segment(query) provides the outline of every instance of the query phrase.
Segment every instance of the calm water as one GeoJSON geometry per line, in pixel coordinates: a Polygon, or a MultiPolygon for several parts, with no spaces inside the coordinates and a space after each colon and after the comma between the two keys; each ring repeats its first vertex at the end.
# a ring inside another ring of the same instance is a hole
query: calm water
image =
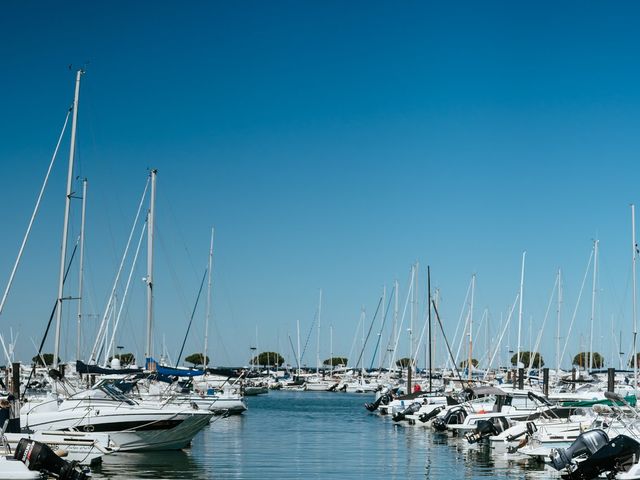
{"type": "Polygon", "coordinates": [[[93,471],[95,479],[305,479],[367,479],[371,478],[466,479],[493,477],[497,479],[544,479],[558,476],[536,464],[507,460],[504,456],[493,457],[487,448],[469,447],[463,442],[427,429],[395,425],[391,420],[367,412],[362,405],[374,397],[357,394],[313,392],[271,392],[266,395],[248,398],[249,410],[240,416],[215,419],[209,427],[197,435],[190,450],[182,452],[162,452],[142,454],[117,454],[104,459],[103,466],[93,471]]]}

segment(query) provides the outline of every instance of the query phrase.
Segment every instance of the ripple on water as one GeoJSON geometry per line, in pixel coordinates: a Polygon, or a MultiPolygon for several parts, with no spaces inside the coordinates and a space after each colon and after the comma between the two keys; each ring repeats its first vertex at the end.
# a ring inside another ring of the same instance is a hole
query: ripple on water
{"type": "Polygon", "coordinates": [[[119,454],[106,458],[102,466],[94,472],[94,479],[277,479],[368,479],[380,476],[385,479],[470,479],[492,477],[496,479],[534,479],[559,478],[556,472],[545,470],[543,465],[528,461],[515,461],[503,455],[493,455],[488,446],[469,446],[463,441],[420,427],[405,427],[366,411],[362,405],[371,399],[372,395],[314,392],[271,392],[267,395],[248,398],[249,410],[242,415],[216,419],[195,437],[192,448],[185,451],[119,454]]]}

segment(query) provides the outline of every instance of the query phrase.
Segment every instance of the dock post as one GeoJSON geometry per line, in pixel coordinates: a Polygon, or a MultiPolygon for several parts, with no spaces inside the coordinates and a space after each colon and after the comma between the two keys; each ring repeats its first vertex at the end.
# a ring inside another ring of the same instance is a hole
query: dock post
{"type": "Polygon", "coordinates": [[[549,393],[549,369],[550,368],[547,367],[543,368],[543,393],[545,397],[548,397],[549,393]]]}
{"type": "Polygon", "coordinates": [[[524,368],[518,368],[518,389],[523,390],[524,388],[524,368]]]}
{"type": "Polygon", "coordinates": [[[572,391],[575,391],[575,385],[576,375],[576,371],[575,366],[572,370],[572,391]]]}
{"type": "Polygon", "coordinates": [[[608,376],[607,391],[613,393],[615,390],[615,369],[613,368],[608,368],[607,371],[608,376]]]}
{"type": "Polygon", "coordinates": [[[6,431],[12,433],[16,433],[20,432],[20,362],[15,362],[11,364],[12,372],[12,379],[10,391],[11,391],[13,397],[13,401],[11,401],[9,422],[6,431]]]}

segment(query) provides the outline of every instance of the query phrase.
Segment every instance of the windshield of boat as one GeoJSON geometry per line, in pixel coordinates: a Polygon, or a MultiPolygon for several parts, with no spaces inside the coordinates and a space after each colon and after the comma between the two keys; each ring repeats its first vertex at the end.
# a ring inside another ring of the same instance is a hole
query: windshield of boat
{"type": "Polygon", "coordinates": [[[105,383],[99,386],[99,389],[105,393],[110,398],[117,401],[126,403],[130,405],[134,405],[136,403],[132,399],[128,397],[120,390],[116,387],[114,385],[105,383]]]}

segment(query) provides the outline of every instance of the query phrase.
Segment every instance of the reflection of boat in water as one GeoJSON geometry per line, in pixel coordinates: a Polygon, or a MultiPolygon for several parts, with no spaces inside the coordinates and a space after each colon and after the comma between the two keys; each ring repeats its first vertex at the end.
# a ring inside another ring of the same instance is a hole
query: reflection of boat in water
{"type": "Polygon", "coordinates": [[[207,472],[203,466],[198,463],[190,451],[176,450],[178,451],[150,451],[143,454],[135,453],[118,453],[114,455],[105,457],[102,464],[93,469],[94,477],[115,478],[131,478],[131,472],[144,472],[144,478],[170,478],[207,479],[212,478],[211,472],[207,472]]]}

